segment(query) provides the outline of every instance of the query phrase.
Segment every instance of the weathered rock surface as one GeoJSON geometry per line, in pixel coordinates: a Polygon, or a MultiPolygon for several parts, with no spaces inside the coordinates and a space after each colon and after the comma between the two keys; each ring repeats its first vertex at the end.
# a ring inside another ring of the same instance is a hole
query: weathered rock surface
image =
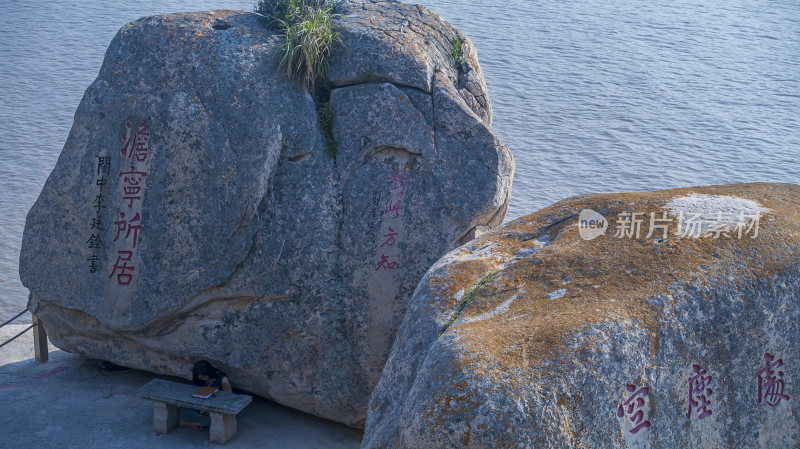
{"type": "Polygon", "coordinates": [[[371,399],[362,448],[723,448],[797,447],[800,443],[799,392],[800,352],[800,273],[800,186],[785,184],[745,184],[635,193],[575,197],[509,223],[447,254],[424,276],[410,304],[389,359],[371,399]],[[642,220],[640,234],[624,232],[627,223],[642,220]]]}
{"type": "Polygon", "coordinates": [[[43,320],[54,343],[65,350],[159,373],[189,377],[193,362],[204,357],[228,373],[235,386],[316,415],[355,426],[363,426],[369,393],[376,383],[413,290],[426,270],[443,254],[504,219],[514,166],[509,150],[490,131],[491,111],[472,45],[465,41],[467,64],[459,68],[448,57],[448,42],[459,33],[428,10],[399,3],[341,3],[337,23],[346,44],[335,55],[331,65],[333,131],[339,150],[335,161],[326,155],[312,96],[277,70],[272,57],[282,38],[266,29],[258,15],[231,10],[146,17],[123,27],[111,43],[98,78],[87,90],[59,160],[27,218],[20,263],[21,280],[31,291],[30,309],[43,320]],[[344,80],[346,74],[366,63],[370,76],[344,80]],[[382,54],[387,47],[405,55],[398,60],[382,54]]]}

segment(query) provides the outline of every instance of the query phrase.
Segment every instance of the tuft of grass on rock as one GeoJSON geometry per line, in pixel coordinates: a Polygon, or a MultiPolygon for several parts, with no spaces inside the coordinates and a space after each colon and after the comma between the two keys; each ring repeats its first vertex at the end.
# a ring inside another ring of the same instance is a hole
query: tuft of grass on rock
{"type": "Polygon", "coordinates": [[[302,81],[315,100],[318,118],[322,133],[325,140],[325,152],[334,160],[339,147],[332,134],[333,115],[329,105],[330,87],[327,78],[327,72],[330,58],[336,45],[342,42],[339,33],[333,30],[332,22],[334,17],[335,0],[259,0],[255,6],[255,12],[264,16],[268,26],[274,31],[282,34],[284,38],[279,55],[279,66],[290,78],[302,81]]]}
{"type": "Polygon", "coordinates": [[[335,1],[331,0],[259,0],[255,7],[255,12],[264,15],[270,28],[284,35],[284,40],[281,50],[279,67],[291,78],[301,80],[311,92],[314,92],[317,82],[326,76],[330,57],[336,44],[341,42],[339,33],[333,30],[332,23],[334,15],[335,1]]]}
{"type": "Polygon", "coordinates": [[[463,40],[458,37],[451,38],[452,49],[450,54],[456,64],[457,67],[461,68],[466,62],[463,52],[463,40]]]}
{"type": "Polygon", "coordinates": [[[259,0],[256,4],[254,10],[257,13],[263,15],[266,19],[269,27],[274,31],[281,31],[280,25],[282,21],[290,23],[295,22],[294,17],[300,14],[300,9],[304,6],[304,2],[296,0],[259,0]]]}

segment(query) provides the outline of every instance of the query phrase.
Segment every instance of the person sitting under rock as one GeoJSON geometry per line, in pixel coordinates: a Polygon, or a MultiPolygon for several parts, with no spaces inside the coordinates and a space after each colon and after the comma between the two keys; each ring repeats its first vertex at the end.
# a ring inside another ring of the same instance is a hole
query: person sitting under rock
{"type": "MultiPolygon", "coordinates": [[[[228,392],[232,392],[232,388],[229,380],[226,374],[214,367],[208,361],[202,360],[194,364],[192,376],[193,384],[199,386],[210,386],[228,392]]],[[[180,427],[189,427],[197,430],[201,430],[210,427],[210,419],[208,412],[204,412],[184,407],[179,407],[180,423],[180,427]]]]}

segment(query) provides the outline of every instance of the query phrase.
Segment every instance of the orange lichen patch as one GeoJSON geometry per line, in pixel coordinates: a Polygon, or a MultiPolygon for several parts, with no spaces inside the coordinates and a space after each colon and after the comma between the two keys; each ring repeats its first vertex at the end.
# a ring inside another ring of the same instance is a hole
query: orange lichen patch
{"type": "MultiPolygon", "coordinates": [[[[588,326],[609,320],[637,322],[651,333],[651,353],[656,351],[659,310],[645,301],[659,295],[670,301],[670,284],[713,286],[719,279],[766,279],[785,270],[787,255],[800,252],[800,212],[797,207],[800,196],[800,185],[747,184],[677,189],[656,192],[594,195],[563,202],[522,218],[471,243],[470,248],[478,248],[492,242],[491,254],[482,265],[474,259],[464,263],[454,263],[448,271],[454,275],[452,293],[477,282],[492,267],[500,267],[499,259],[507,263],[451,326],[449,332],[456,332],[470,371],[479,377],[501,375],[503,371],[517,368],[524,369],[560,355],[566,349],[565,338],[588,326]],[[621,212],[660,213],[668,210],[667,204],[673,199],[691,193],[737,197],[752,200],[769,210],[760,218],[758,237],[678,238],[674,223],[665,242],[656,243],[653,236],[645,238],[650,222],[644,223],[640,238],[616,238],[612,235],[621,212]],[[609,219],[609,233],[591,241],[581,240],[577,227],[578,215],[582,209],[594,209],[609,219]],[[515,255],[530,249],[537,237],[553,243],[516,260],[511,260],[515,255]],[[512,296],[513,300],[501,312],[482,319],[469,320],[497,307],[512,296]],[[500,367],[496,372],[481,372],[482,365],[500,367]]],[[[449,275],[437,280],[437,284],[451,282],[449,275]]],[[[594,342],[585,341],[584,345],[590,347],[594,342]]]]}
{"type": "MultiPolygon", "coordinates": [[[[426,407],[419,412],[421,420],[428,424],[427,428],[432,430],[427,439],[436,447],[448,447],[455,442],[466,448],[472,433],[479,435],[489,429],[487,421],[475,418],[481,409],[485,419],[500,420],[501,426],[505,424],[505,431],[503,435],[494,435],[498,438],[512,438],[512,427],[509,421],[509,414],[500,411],[492,414],[494,406],[486,404],[486,396],[491,396],[500,392],[488,392],[485,388],[494,389],[499,383],[486,382],[479,384],[468,378],[461,378],[453,380],[446,379],[447,388],[436,389],[432,392],[433,396],[429,401],[434,405],[426,407]],[[452,432],[452,427],[442,429],[442,424],[453,422],[453,417],[464,417],[464,427],[461,432],[452,432]],[[489,412],[492,416],[485,416],[489,412]]],[[[457,357],[462,357],[460,361],[453,361],[453,370],[457,369],[467,361],[460,354],[453,354],[457,357]]],[[[506,447],[512,441],[494,440],[495,447],[506,447]]],[[[439,373],[443,376],[448,376],[458,371],[439,373]]],[[[493,376],[496,382],[500,376],[493,376]]],[[[492,427],[497,427],[495,422],[492,427]]]]}
{"type": "Polygon", "coordinates": [[[466,261],[459,263],[457,267],[452,268],[447,271],[446,276],[441,277],[437,276],[432,277],[429,282],[431,289],[432,296],[446,300],[451,298],[453,304],[441,305],[443,307],[448,307],[459,302],[456,296],[462,290],[465,295],[476,286],[480,279],[475,279],[475,273],[480,273],[484,274],[496,268],[496,265],[482,259],[475,259],[466,261]]]}
{"type": "Polygon", "coordinates": [[[422,412],[422,416],[429,419],[432,422],[446,422],[448,417],[458,414],[478,410],[483,403],[482,398],[471,395],[471,389],[466,379],[460,379],[449,384],[448,392],[439,392],[442,393],[437,402],[440,405],[434,408],[426,409],[422,412]],[[454,395],[452,392],[458,392],[454,395]]]}

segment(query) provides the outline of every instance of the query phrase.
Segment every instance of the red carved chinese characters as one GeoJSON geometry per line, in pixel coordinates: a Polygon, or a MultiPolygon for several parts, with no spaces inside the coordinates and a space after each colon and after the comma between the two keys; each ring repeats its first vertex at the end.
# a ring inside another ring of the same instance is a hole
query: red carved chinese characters
{"type": "Polygon", "coordinates": [[[709,387],[712,381],[712,376],[707,374],[707,370],[700,368],[700,365],[694,364],[692,375],[689,379],[688,386],[688,395],[689,404],[686,416],[687,420],[691,419],[693,411],[698,414],[697,419],[701,420],[712,414],[709,408],[711,404],[709,397],[714,391],[709,387]]]}
{"type": "Polygon", "coordinates": [[[396,261],[389,262],[388,258],[385,254],[381,254],[381,258],[375,270],[376,271],[380,270],[381,268],[386,269],[396,269],[397,265],[396,261]]]}
{"type": "Polygon", "coordinates": [[[116,261],[111,272],[108,277],[111,278],[116,274],[118,284],[126,286],[130,284],[133,278],[132,273],[128,273],[128,271],[134,272],[135,268],[134,266],[127,263],[131,261],[132,255],[132,251],[119,250],[116,261]]]}
{"type": "Polygon", "coordinates": [[[130,121],[127,121],[125,125],[126,129],[125,133],[121,137],[123,142],[123,146],[121,147],[120,152],[123,158],[128,158],[132,156],[133,152],[134,136],[131,135],[132,131],[132,125],[130,121]]]}
{"type": "Polygon", "coordinates": [[[112,241],[117,241],[124,231],[124,239],[128,239],[133,232],[132,248],[136,248],[137,244],[138,232],[141,228],[140,221],[140,215],[138,211],[134,217],[127,221],[125,212],[120,212],[120,219],[113,222],[117,226],[116,235],[112,241]]]}
{"type": "Polygon", "coordinates": [[[384,215],[394,212],[394,218],[400,217],[400,211],[403,209],[402,204],[402,199],[398,199],[393,205],[391,200],[386,204],[384,211],[384,215]]]}
{"type": "Polygon", "coordinates": [[[134,201],[141,200],[142,183],[143,179],[148,174],[145,172],[137,171],[135,166],[131,165],[129,171],[119,172],[118,177],[122,178],[123,188],[123,194],[122,199],[128,201],[128,208],[133,208],[134,201]]]}
{"type": "Polygon", "coordinates": [[[142,228],[142,217],[141,210],[148,164],[150,128],[146,120],[141,120],[134,133],[131,121],[125,122],[125,130],[122,136],[122,145],[120,152],[123,161],[121,165],[129,169],[118,171],[118,192],[123,203],[127,205],[127,210],[118,211],[118,217],[114,222],[116,229],[115,236],[113,240],[116,244],[117,257],[108,278],[116,277],[118,285],[126,286],[131,284],[136,270],[133,255],[133,249],[137,248],[139,232],[142,228]]]}
{"type": "Polygon", "coordinates": [[[408,182],[409,176],[408,172],[400,172],[391,178],[391,184],[390,191],[394,192],[399,190],[398,195],[404,198],[406,187],[408,182]]]}
{"type": "Polygon", "coordinates": [[[379,246],[382,247],[386,245],[390,246],[394,246],[395,242],[395,238],[398,234],[398,233],[394,231],[390,226],[389,229],[389,233],[383,235],[383,237],[387,239],[379,246]]]}
{"type": "Polygon", "coordinates": [[[149,151],[148,144],[150,135],[149,126],[144,119],[139,124],[136,132],[133,134],[133,127],[130,121],[125,122],[126,130],[122,137],[123,145],[120,150],[121,155],[125,158],[134,158],[141,163],[146,160],[149,151]]]}
{"type": "Polygon", "coordinates": [[[632,434],[635,434],[643,428],[651,427],[650,421],[645,419],[645,400],[643,397],[648,395],[649,391],[647,387],[642,387],[637,389],[636,385],[631,384],[627,384],[626,389],[630,396],[621,404],[617,407],[617,415],[619,419],[626,415],[634,426],[628,431],[632,434]]]}
{"type": "Polygon", "coordinates": [[[150,134],[149,131],[149,127],[144,119],[140,124],[136,133],[135,140],[135,159],[140,162],[144,162],[147,157],[149,149],[148,144],[150,134]]]}
{"type": "MultiPolygon", "coordinates": [[[[409,177],[408,172],[402,171],[392,176],[389,181],[389,185],[390,195],[384,207],[383,213],[384,219],[388,225],[388,232],[384,233],[378,248],[386,248],[381,250],[380,257],[375,266],[375,271],[383,270],[395,270],[398,266],[398,250],[395,245],[402,231],[402,217],[404,208],[403,202],[409,177]]],[[[381,195],[373,195],[373,201],[380,201],[381,195]]],[[[370,224],[370,234],[375,234],[370,224]]]]}
{"type": "Polygon", "coordinates": [[[770,406],[777,406],[783,400],[789,400],[789,396],[783,393],[785,385],[783,378],[785,372],[777,370],[783,366],[783,359],[776,359],[774,355],[765,352],[764,357],[765,366],[756,372],[756,376],[758,379],[758,394],[756,402],[761,403],[763,399],[770,406]]]}

